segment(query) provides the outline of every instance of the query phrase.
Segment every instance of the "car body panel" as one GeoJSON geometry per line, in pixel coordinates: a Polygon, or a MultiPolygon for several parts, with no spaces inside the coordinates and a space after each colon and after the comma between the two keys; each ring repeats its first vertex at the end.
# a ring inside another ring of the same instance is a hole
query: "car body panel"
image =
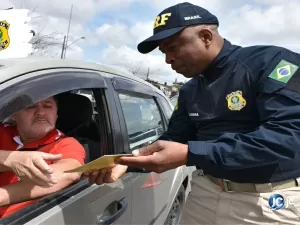
{"type": "Polygon", "coordinates": [[[169,212],[173,202],[176,194],[183,180],[183,172],[182,167],[154,175],[154,182],[158,182],[158,185],[143,188],[144,185],[149,182],[148,179],[151,179],[151,174],[147,173],[142,175],[133,173],[133,182],[134,186],[133,193],[132,220],[132,224],[163,224],[169,212]],[[150,205],[154,205],[156,207],[147,207],[150,205]]]}
{"type": "Polygon", "coordinates": [[[131,224],[131,207],[132,203],[131,197],[132,195],[131,174],[127,174],[116,182],[112,184],[107,184],[99,186],[93,185],[86,189],[82,191],[76,195],[60,204],[54,207],[25,224],[28,225],[42,225],[65,224],[98,224],[100,218],[104,215],[110,215],[116,212],[116,210],[110,213],[107,212],[107,209],[111,203],[115,201],[119,201],[124,198],[128,201],[128,205],[126,210],[116,222],[120,224],[131,224]]]}

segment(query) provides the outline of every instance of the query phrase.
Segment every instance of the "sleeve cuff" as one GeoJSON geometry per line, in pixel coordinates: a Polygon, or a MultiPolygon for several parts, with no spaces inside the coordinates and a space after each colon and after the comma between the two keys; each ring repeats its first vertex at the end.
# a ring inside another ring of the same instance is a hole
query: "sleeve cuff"
{"type": "Polygon", "coordinates": [[[200,141],[189,141],[188,144],[188,149],[187,164],[185,165],[190,166],[200,166],[200,162],[204,160],[203,159],[207,158],[207,152],[208,145],[206,142],[200,141]]]}
{"type": "Polygon", "coordinates": [[[145,171],[135,168],[128,167],[126,173],[151,173],[149,171],[145,171]]]}

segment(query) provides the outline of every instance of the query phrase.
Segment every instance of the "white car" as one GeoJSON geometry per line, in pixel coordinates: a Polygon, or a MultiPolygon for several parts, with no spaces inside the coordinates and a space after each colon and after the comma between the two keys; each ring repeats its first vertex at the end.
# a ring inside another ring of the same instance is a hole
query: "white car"
{"type": "MultiPolygon", "coordinates": [[[[27,106],[50,96],[57,95],[58,99],[59,113],[57,127],[67,135],[74,137],[85,147],[87,158],[85,162],[89,162],[105,154],[131,153],[132,150],[153,143],[166,130],[169,119],[173,111],[170,101],[161,91],[147,82],[132,75],[102,65],[87,63],[79,61],[34,59],[26,58],[16,59],[0,60],[0,122],[27,106]]],[[[177,224],[179,220],[183,206],[190,191],[190,169],[184,166],[159,174],[138,171],[133,169],[116,182],[112,184],[96,185],[90,185],[86,179],[82,179],[77,183],[57,193],[48,196],[6,218],[0,219],[0,224],[25,224],[29,225],[78,224],[177,224]]]]}

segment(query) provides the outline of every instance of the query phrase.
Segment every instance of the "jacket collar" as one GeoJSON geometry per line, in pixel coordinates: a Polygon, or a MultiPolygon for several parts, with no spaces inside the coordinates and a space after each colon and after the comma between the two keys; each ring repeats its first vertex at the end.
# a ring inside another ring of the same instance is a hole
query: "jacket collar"
{"type": "Polygon", "coordinates": [[[235,58],[236,57],[232,57],[232,53],[236,50],[242,47],[236,45],[232,45],[228,40],[224,39],[224,43],[222,48],[218,55],[217,56],[210,65],[202,74],[209,82],[212,82],[222,75],[235,58]]]}

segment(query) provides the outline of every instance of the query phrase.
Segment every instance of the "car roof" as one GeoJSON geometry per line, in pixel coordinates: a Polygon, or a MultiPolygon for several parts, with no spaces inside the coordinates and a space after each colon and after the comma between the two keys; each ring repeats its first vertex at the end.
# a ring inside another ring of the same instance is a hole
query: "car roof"
{"type": "Polygon", "coordinates": [[[131,79],[152,87],[157,92],[163,95],[165,94],[155,86],[136,76],[124,70],[119,67],[102,63],[92,63],[83,61],[66,59],[55,59],[44,57],[27,57],[25,58],[18,58],[4,59],[0,59],[0,84],[6,81],[14,78],[23,74],[36,71],[47,69],[55,69],[59,68],[68,69],[85,69],[109,73],[114,75],[131,79]]]}

